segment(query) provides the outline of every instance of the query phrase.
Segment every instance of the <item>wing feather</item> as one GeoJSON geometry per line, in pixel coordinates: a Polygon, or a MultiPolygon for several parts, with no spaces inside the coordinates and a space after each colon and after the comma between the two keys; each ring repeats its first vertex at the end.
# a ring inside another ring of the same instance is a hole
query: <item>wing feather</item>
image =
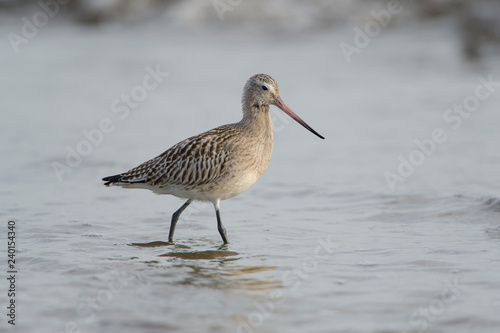
{"type": "Polygon", "coordinates": [[[171,185],[178,186],[191,187],[209,184],[226,173],[230,162],[229,158],[231,146],[234,141],[235,134],[232,128],[217,128],[197,136],[189,138],[180,142],[157,157],[150,160],[136,167],[121,175],[123,180],[127,182],[136,182],[140,181],[155,186],[166,186],[171,185]]]}

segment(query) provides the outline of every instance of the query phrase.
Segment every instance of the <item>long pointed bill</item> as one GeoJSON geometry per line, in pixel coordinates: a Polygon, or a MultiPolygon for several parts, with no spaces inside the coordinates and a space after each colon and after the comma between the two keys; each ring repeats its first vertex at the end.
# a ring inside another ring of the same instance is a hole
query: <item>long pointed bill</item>
{"type": "Polygon", "coordinates": [[[287,106],[279,96],[273,101],[273,105],[277,106],[279,108],[304,127],[317,136],[322,139],[324,139],[324,137],[318,133],[313,129],[306,123],[287,106]]]}

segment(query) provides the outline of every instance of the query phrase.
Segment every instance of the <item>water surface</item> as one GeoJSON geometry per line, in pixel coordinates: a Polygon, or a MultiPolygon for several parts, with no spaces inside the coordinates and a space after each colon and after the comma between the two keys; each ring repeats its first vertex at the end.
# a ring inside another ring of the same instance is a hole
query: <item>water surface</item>
{"type": "MultiPolygon", "coordinates": [[[[499,93],[494,93],[455,130],[442,120],[444,111],[474,93],[479,76],[500,78],[497,60],[487,58],[480,68],[466,66],[456,51],[452,30],[437,26],[415,30],[387,30],[349,66],[339,52],[338,43],[351,37],[352,31],[333,30],[301,35],[282,34],[237,38],[230,30],[186,35],[151,23],[128,30],[109,27],[97,35],[76,24],[48,25],[20,56],[2,52],[3,69],[1,142],[1,217],[4,227],[9,219],[16,220],[18,233],[18,332],[484,332],[497,332],[500,327],[500,208],[498,143],[500,139],[499,93]],[[170,216],[183,202],[177,198],[102,186],[101,178],[130,168],[158,154],[185,137],[240,118],[239,101],[244,80],[256,72],[268,72],[280,82],[281,96],[289,106],[327,139],[322,141],[275,111],[275,150],[269,170],[248,193],[222,203],[222,216],[231,244],[223,246],[216,228],[216,217],[210,204],[193,204],[185,211],[177,227],[174,244],[167,243],[170,216]],[[407,158],[417,147],[414,141],[427,139],[436,127],[442,128],[448,139],[392,191],[384,178],[385,171],[397,172],[400,155],[407,158]],[[141,83],[148,66],[170,73],[163,82],[123,119],[112,111],[112,102],[141,83]],[[59,181],[51,166],[52,162],[66,163],[67,147],[75,150],[85,137],[82,131],[96,129],[105,117],[116,127],[59,181]]],[[[0,293],[0,304],[5,304],[5,292],[0,293]]]]}

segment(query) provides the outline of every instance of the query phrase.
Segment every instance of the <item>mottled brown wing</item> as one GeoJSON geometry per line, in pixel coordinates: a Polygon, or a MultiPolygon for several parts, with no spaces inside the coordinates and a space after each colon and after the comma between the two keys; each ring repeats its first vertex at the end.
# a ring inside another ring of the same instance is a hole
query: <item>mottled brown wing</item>
{"type": "Polygon", "coordinates": [[[121,175],[122,181],[129,182],[143,182],[154,186],[171,185],[184,186],[188,187],[209,184],[225,173],[228,167],[229,157],[229,147],[232,141],[230,138],[232,133],[222,130],[218,128],[190,138],[180,142],[157,157],[146,162],[136,167],[121,175]]]}

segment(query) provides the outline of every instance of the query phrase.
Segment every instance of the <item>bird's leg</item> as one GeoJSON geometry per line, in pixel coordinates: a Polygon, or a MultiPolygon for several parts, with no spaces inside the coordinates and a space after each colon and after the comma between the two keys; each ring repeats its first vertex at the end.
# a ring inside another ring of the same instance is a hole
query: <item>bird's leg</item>
{"type": "Polygon", "coordinates": [[[218,200],[213,203],[216,212],[217,220],[217,224],[218,230],[223,240],[224,244],[226,244],[228,243],[226,231],[222,223],[220,215],[220,200],[218,200]]]}
{"type": "Polygon", "coordinates": [[[193,200],[189,199],[176,211],[174,213],[172,216],[172,217],[169,234],[169,242],[172,242],[173,240],[173,236],[175,229],[176,224],[179,218],[182,213],[189,205],[192,201],[193,200]]]}

